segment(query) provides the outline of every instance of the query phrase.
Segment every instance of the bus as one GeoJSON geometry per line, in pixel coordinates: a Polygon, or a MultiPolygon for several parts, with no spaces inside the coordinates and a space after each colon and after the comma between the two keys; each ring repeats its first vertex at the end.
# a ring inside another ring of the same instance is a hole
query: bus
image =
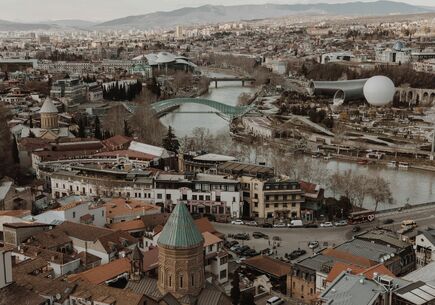
{"type": "Polygon", "coordinates": [[[348,219],[348,223],[351,224],[357,224],[366,222],[370,222],[374,221],[375,217],[375,212],[371,210],[364,210],[362,211],[354,212],[349,214],[348,219]]]}

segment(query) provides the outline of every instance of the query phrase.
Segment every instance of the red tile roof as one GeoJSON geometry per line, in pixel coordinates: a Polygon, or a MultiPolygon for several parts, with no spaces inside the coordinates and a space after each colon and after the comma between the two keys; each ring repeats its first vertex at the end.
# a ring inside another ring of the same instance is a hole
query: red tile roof
{"type": "Polygon", "coordinates": [[[353,255],[347,252],[342,251],[332,248],[328,248],[323,251],[322,254],[326,256],[334,257],[343,261],[362,267],[369,267],[379,264],[376,262],[368,259],[364,257],[360,256],[353,255]]]}
{"type": "Polygon", "coordinates": [[[120,258],[122,259],[115,260],[107,264],[101,265],[89,270],[85,271],[81,273],[75,274],[68,277],[69,281],[85,280],[93,284],[100,284],[112,279],[124,273],[128,273],[131,267],[129,258],[120,258]]]}

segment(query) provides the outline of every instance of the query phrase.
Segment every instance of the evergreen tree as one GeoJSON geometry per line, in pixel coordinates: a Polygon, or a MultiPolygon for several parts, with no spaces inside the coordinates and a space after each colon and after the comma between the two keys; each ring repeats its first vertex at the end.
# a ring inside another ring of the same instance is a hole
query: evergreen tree
{"type": "Polygon", "coordinates": [[[240,305],[256,305],[254,300],[254,296],[250,293],[246,292],[244,292],[241,294],[240,301],[240,305]]]}
{"type": "Polygon", "coordinates": [[[163,142],[163,146],[166,150],[171,151],[177,153],[179,149],[180,145],[178,140],[173,132],[173,130],[171,126],[169,126],[167,134],[163,139],[162,142],[163,142]]]}
{"type": "Polygon", "coordinates": [[[233,279],[231,284],[232,286],[230,294],[232,300],[232,304],[234,305],[238,305],[240,300],[240,280],[238,271],[235,271],[233,275],[233,279]]]}
{"type": "Polygon", "coordinates": [[[30,116],[29,123],[29,128],[33,128],[34,124],[33,126],[33,121],[32,116],[30,116]]]}
{"type": "Polygon", "coordinates": [[[83,118],[80,118],[78,123],[79,129],[78,134],[80,138],[85,138],[86,136],[86,128],[85,123],[83,118]]]}
{"type": "Polygon", "coordinates": [[[19,164],[20,162],[19,156],[19,152],[17,144],[17,140],[16,140],[15,136],[13,136],[12,145],[12,154],[13,160],[15,164],[19,164]]]}
{"type": "Polygon", "coordinates": [[[131,137],[132,136],[132,132],[129,127],[128,124],[127,120],[124,120],[124,135],[128,137],[131,137]]]}
{"type": "Polygon", "coordinates": [[[96,116],[95,119],[94,126],[95,124],[94,128],[95,126],[94,134],[95,138],[101,140],[103,138],[102,134],[100,121],[98,116],[96,116]]]}

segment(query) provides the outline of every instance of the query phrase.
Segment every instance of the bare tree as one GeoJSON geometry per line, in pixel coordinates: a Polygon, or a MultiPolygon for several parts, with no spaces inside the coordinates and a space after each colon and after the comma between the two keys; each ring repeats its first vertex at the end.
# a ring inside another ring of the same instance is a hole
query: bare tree
{"type": "Polygon", "coordinates": [[[373,210],[377,211],[379,203],[387,203],[392,204],[393,200],[391,191],[389,183],[383,178],[379,176],[376,177],[372,178],[371,178],[369,182],[368,195],[373,199],[375,204],[375,209],[373,210]]]}
{"type": "Polygon", "coordinates": [[[109,109],[109,110],[105,116],[104,116],[102,124],[104,130],[108,131],[113,135],[123,135],[124,131],[124,122],[127,118],[126,114],[122,105],[118,104],[109,109]]]}

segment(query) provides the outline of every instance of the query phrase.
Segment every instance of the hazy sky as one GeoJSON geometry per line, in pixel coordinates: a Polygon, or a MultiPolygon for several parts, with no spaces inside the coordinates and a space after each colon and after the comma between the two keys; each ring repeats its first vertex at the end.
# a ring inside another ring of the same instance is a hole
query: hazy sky
{"type": "MultiPolygon", "coordinates": [[[[160,10],[165,11],[188,6],[199,6],[207,4],[222,5],[248,4],[281,3],[291,4],[292,3],[315,3],[326,2],[330,3],[345,2],[350,2],[355,0],[253,0],[0,0],[0,19],[15,21],[40,21],[62,19],[79,19],[97,21],[102,21],[132,15],[137,15],[144,14],[160,10]]],[[[400,1],[418,5],[428,5],[435,6],[434,0],[400,0],[400,1]]]]}

